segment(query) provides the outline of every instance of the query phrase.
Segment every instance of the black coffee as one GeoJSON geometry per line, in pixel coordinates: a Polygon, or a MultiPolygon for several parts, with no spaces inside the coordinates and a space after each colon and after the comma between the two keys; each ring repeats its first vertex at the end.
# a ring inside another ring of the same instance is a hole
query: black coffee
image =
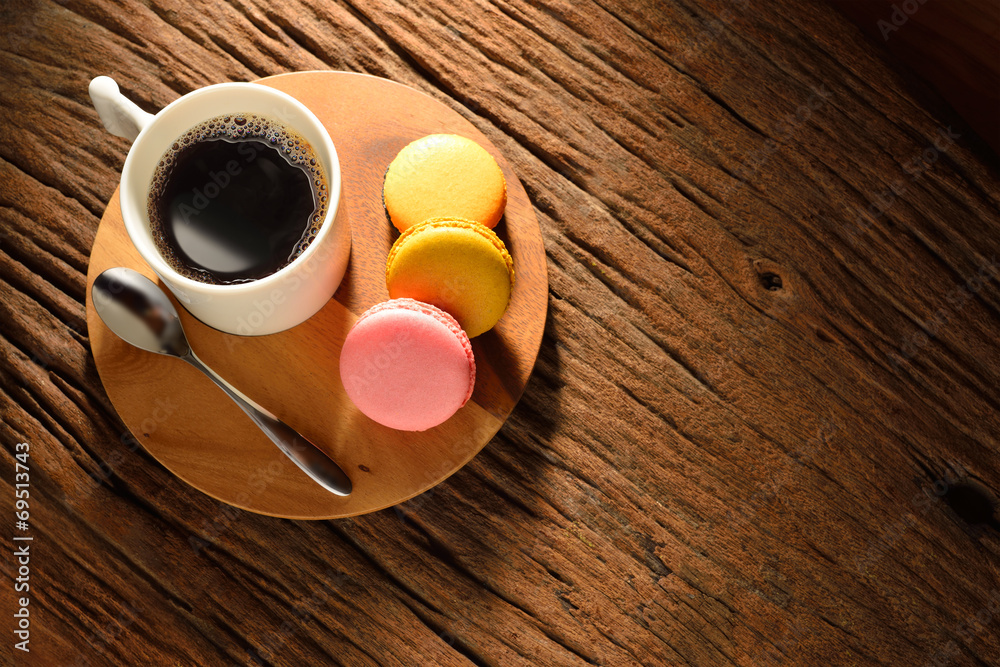
{"type": "Polygon", "coordinates": [[[155,171],[147,203],[153,237],[158,250],[171,267],[183,276],[210,284],[234,284],[263,278],[286,266],[298,256],[316,236],[326,212],[328,196],[325,175],[309,143],[276,121],[256,114],[233,114],[210,119],[185,132],[162,156],[155,171]]]}

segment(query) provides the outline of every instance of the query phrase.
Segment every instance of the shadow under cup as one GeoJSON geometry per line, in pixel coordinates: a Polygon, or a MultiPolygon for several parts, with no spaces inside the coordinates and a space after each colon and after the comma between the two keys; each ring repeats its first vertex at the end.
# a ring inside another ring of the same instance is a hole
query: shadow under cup
{"type": "Polygon", "coordinates": [[[123,170],[120,197],[123,219],[130,238],[142,257],[188,311],[204,323],[223,332],[241,335],[263,335],[279,332],[300,324],[320,310],[332,296],[343,278],[350,254],[351,234],[346,214],[340,205],[341,191],[341,171],[335,147],[326,129],[311,111],[288,94],[262,85],[250,83],[225,83],[202,88],[185,95],[161,110],[139,134],[128,153],[123,170]],[[266,116],[285,126],[310,144],[326,175],[328,198],[327,210],[316,237],[298,257],[275,273],[246,283],[220,285],[203,283],[181,275],[166,262],[153,241],[147,209],[147,198],[157,164],[176,139],[201,122],[223,115],[240,113],[266,116]]]}

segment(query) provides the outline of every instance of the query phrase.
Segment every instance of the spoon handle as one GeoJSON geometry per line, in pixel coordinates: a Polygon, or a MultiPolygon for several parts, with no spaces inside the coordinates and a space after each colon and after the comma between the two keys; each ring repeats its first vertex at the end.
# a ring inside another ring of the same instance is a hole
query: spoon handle
{"type": "Polygon", "coordinates": [[[282,421],[244,395],[209,368],[192,351],[180,358],[201,371],[210,378],[237,403],[240,407],[258,426],[293,462],[316,482],[334,494],[346,496],[352,492],[352,483],[344,471],[320,449],[282,421]]]}

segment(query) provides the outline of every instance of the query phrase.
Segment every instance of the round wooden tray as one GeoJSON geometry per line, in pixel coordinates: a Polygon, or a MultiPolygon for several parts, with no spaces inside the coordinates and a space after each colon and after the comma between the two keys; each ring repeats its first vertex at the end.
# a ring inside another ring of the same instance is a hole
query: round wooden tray
{"type": "Polygon", "coordinates": [[[310,108],[326,126],[338,150],[343,176],[343,199],[354,235],[349,270],[334,298],[310,320],[286,332],[260,337],[226,335],[197,321],[175,302],[194,351],[224,378],[329,453],[351,476],[355,491],[345,499],[326,492],[292,464],[225,394],[197,371],[176,359],[144,352],[126,344],[106,327],[93,308],[90,290],[94,278],[107,268],[125,265],[157,280],[130,242],[123,225],[117,190],[104,213],[91,255],[87,284],[87,319],[96,366],[109,397],[129,430],[154,458],[192,486],[224,502],[258,513],[297,519],[328,519],[370,512],[397,504],[438,484],[467,463],[498,431],[524,390],[539,349],[545,321],[548,289],[544,249],[537,220],[521,183],[497,149],[473,125],[440,102],[406,86],[372,76],[340,72],[304,72],[269,77],[258,82],[289,93],[310,108]],[[383,428],[360,413],[345,395],[339,378],[338,357],[345,335],[359,315],[375,303],[388,299],[384,277],[386,255],[397,235],[385,217],[381,200],[382,174],[398,151],[410,141],[431,133],[454,133],[473,139],[491,153],[502,167],[508,186],[508,205],[497,230],[513,256],[517,279],[509,309],[494,329],[472,340],[478,374],[473,398],[452,419],[421,434],[383,428]]]}

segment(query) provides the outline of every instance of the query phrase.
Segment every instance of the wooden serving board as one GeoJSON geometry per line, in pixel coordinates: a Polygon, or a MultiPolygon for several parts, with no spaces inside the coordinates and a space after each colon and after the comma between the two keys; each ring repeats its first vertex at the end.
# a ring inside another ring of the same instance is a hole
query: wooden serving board
{"type": "Polygon", "coordinates": [[[87,318],[93,353],[104,387],[126,426],[151,455],[190,485],[224,502],[259,513],[297,519],[328,519],[370,512],[397,504],[438,484],[475,456],[500,428],[524,390],[539,350],[545,321],[548,289],[544,249],[537,220],[523,187],[503,156],[473,125],[440,102],[406,86],[372,76],[340,72],[302,72],[271,77],[258,81],[297,97],[325,124],[338,150],[343,177],[342,207],[346,207],[353,233],[352,253],[347,275],[332,300],[315,317],[288,331],[263,337],[242,337],[222,333],[197,321],[174,301],[194,350],[200,358],[249,397],[271,411],[331,455],[351,476],[355,491],[344,499],[324,491],[289,461],[228,397],[197,371],[179,360],[134,349],[111,332],[97,316],[90,297],[93,279],[108,267],[127,266],[158,280],[131,244],[123,225],[117,191],[103,215],[91,255],[87,283],[87,318]],[[475,391],[470,402],[446,423],[420,434],[384,428],[359,412],[345,395],[339,377],[339,353],[346,334],[359,315],[375,303],[388,299],[384,277],[385,258],[397,234],[385,217],[381,199],[382,174],[398,151],[410,141],[431,133],[454,133],[474,139],[498,160],[508,184],[508,205],[497,230],[513,256],[517,278],[510,307],[496,328],[472,341],[478,370],[475,391]]]}

